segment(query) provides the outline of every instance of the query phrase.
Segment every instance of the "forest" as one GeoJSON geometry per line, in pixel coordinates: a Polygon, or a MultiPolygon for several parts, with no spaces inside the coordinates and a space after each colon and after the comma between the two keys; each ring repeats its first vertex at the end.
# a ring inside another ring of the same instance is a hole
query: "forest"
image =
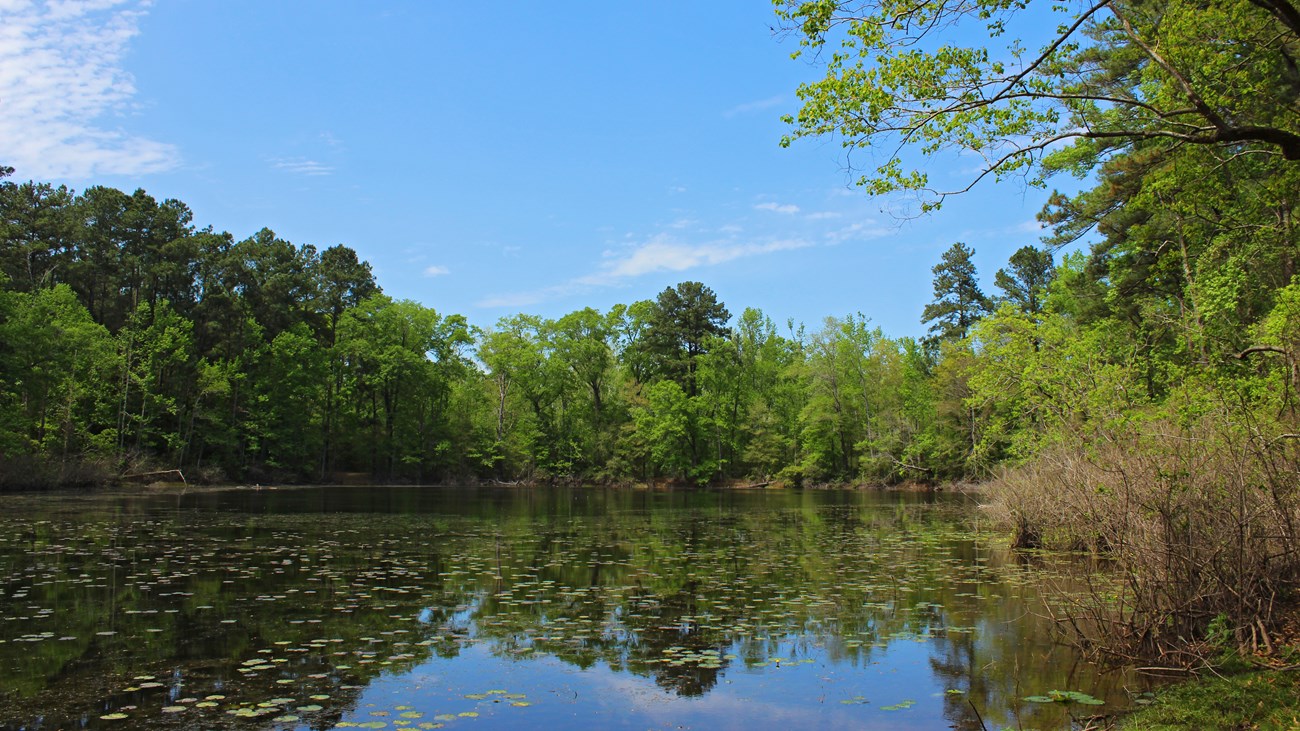
{"type": "MultiPolygon", "coordinates": [[[[1216,620],[1242,642],[1257,641],[1300,575],[1300,289],[1296,213],[1300,198],[1300,12],[1287,2],[1243,1],[1203,6],[1168,3],[1055,4],[1068,12],[1048,37],[1007,44],[1015,64],[990,54],[986,44],[1008,32],[1024,4],[777,2],[778,13],[809,55],[824,51],[827,79],[804,86],[787,142],[830,135],[850,149],[917,144],[921,153],[971,150],[987,163],[977,178],[1019,176],[1043,186],[1059,175],[1089,181],[1078,194],[1055,194],[1040,214],[1047,235],[1017,251],[985,288],[965,244],[956,241],[933,266],[934,298],[924,311],[927,338],[891,337],[854,312],[811,324],[777,323],[754,306],[732,312],[705,284],[689,281],[603,313],[588,307],[552,320],[521,313],[488,325],[387,296],[354,249],[289,243],[267,228],[244,240],[195,223],[185,203],[134,192],[6,180],[0,188],[0,481],[5,487],[95,483],[149,470],[178,469],[194,481],[460,481],[791,485],[984,482],[1020,546],[1100,550],[1131,572],[1123,597],[1095,610],[1094,620],[1116,626],[1114,651],[1138,653],[1204,635],[1216,620]],[[958,20],[987,30],[973,47],[921,43],[958,20]]],[[[936,190],[905,150],[862,172],[868,194],[914,193],[931,216],[954,191],[936,190]]]]}
{"type": "MultiPolygon", "coordinates": [[[[724,483],[734,481],[810,484],[953,479],[979,471],[969,443],[974,413],[963,405],[966,386],[953,351],[994,301],[981,293],[967,247],[956,244],[937,268],[932,339],[888,338],[863,315],[830,318],[814,327],[779,325],[752,307],[734,317],[708,286],[688,280],[646,299],[601,312],[588,308],[551,320],[521,313],[481,328],[456,315],[388,297],[354,249],[293,244],[264,229],[245,241],[195,225],[184,202],[98,187],[79,192],[47,184],[6,182],[0,190],[4,224],[0,428],[4,480],[11,486],[91,483],[122,475],[174,468],[199,481],[328,481],[357,472],[377,482],[532,481],[724,483]]],[[[1041,292],[1052,272],[1050,254],[1028,247],[997,278],[1006,308],[1034,317],[1043,309],[1041,292]]]]}

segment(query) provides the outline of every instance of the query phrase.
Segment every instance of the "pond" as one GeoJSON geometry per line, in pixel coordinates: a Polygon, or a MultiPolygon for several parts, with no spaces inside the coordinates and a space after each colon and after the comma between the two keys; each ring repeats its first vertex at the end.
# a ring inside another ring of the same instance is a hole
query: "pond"
{"type": "Polygon", "coordinates": [[[981,526],[974,499],[960,495],[835,491],[620,491],[595,488],[315,487],[264,489],[142,489],[107,493],[5,496],[0,525],[0,724],[13,729],[496,729],[500,728],[755,729],[782,727],[832,729],[1067,728],[1096,713],[1129,707],[1142,681],[1123,673],[1101,673],[1059,642],[1037,588],[1058,570],[1008,551],[1003,537],[981,526]],[[1053,691],[1073,691],[1107,705],[1026,701],[1053,691]]]}

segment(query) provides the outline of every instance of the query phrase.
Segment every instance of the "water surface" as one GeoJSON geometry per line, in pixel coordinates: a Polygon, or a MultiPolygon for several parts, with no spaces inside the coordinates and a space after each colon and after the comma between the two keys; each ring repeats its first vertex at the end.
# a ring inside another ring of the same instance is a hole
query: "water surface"
{"type": "Polygon", "coordinates": [[[981,728],[1068,728],[1074,719],[1128,706],[1141,681],[1119,673],[1101,674],[1056,641],[1036,588],[1056,570],[1009,552],[1000,537],[980,528],[974,501],[958,495],[817,491],[644,492],[577,489],[331,487],[209,490],[147,489],[126,492],[5,497],[0,524],[0,724],[7,728],[167,729],[498,728],[892,729],[981,728]],[[1052,690],[1088,692],[1107,706],[1026,702],[1052,690]]]}

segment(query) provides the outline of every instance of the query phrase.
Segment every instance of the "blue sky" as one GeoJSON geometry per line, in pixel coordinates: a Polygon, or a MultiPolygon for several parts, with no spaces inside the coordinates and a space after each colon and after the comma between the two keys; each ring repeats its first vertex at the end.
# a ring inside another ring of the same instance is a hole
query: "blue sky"
{"type": "MultiPolygon", "coordinates": [[[[1038,239],[1034,218],[1047,194],[1016,182],[984,183],[922,220],[899,219],[900,201],[872,199],[853,187],[838,141],[804,141],[782,150],[783,114],[797,112],[797,84],[819,78],[820,67],[791,57],[796,40],[773,35],[773,10],[765,0],[722,0],[646,3],[482,3],[267,0],[0,0],[0,162],[16,167],[15,177],[86,187],[98,183],[185,201],[198,223],[245,238],[264,226],[296,244],[349,245],[370,262],[384,291],[487,325],[518,311],[556,317],[573,310],[651,298],[665,287],[687,279],[705,282],[736,313],[749,306],[814,327],[826,316],[862,312],[891,335],[922,335],[921,310],[932,298],[930,269],[955,240],[972,245],[986,289],[1011,252],[1038,239]]],[[[935,161],[930,178],[962,187],[971,177],[970,165],[956,158],[935,161]]]]}

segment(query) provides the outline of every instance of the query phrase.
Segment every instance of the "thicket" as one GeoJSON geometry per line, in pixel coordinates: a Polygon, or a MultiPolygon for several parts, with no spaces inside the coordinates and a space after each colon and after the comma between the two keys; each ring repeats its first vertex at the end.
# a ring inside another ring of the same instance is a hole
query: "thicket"
{"type": "Polygon", "coordinates": [[[1105,234],[1088,255],[1067,258],[1047,296],[1046,314],[1037,319],[1001,310],[977,324],[969,343],[978,354],[970,376],[974,402],[988,415],[974,451],[1003,463],[991,487],[997,508],[1024,546],[1096,551],[1112,559],[1124,581],[1117,595],[1096,594],[1071,617],[1083,634],[1105,639],[1097,648],[1124,659],[1183,653],[1217,626],[1220,644],[1272,651],[1271,634],[1293,609],[1300,570],[1300,455],[1296,358],[1300,344],[1300,280],[1295,279],[1298,240],[1291,224],[1299,182],[1291,165],[1277,160],[1185,150],[1131,177],[1124,157],[1103,169],[1103,186],[1060,206],[1099,211],[1092,224],[1105,234]]]}

